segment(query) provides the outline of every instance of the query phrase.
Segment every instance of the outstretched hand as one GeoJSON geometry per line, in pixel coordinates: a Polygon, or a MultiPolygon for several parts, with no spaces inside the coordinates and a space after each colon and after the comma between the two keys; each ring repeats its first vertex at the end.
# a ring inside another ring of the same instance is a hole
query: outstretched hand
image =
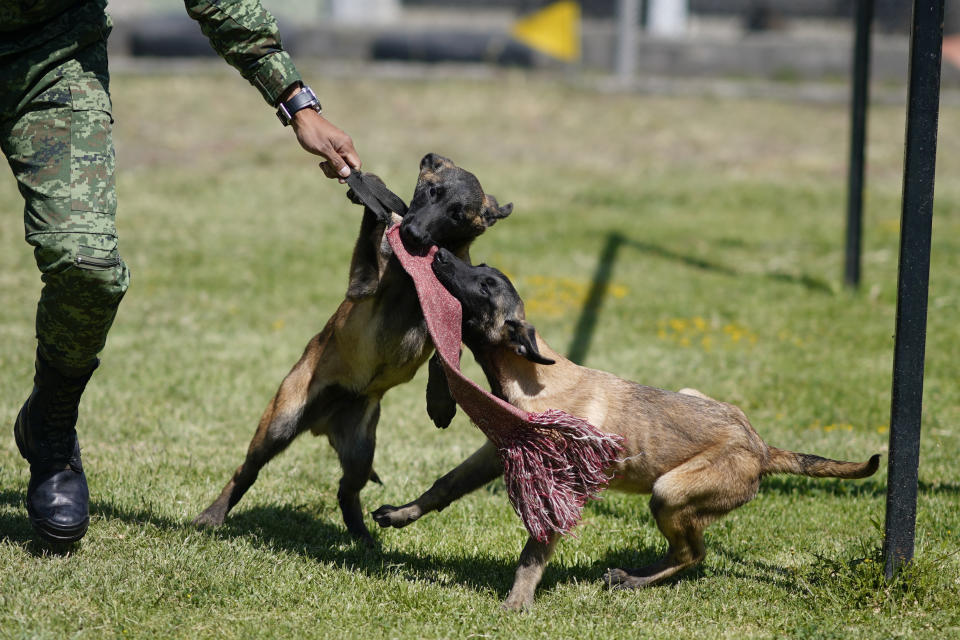
{"type": "Polygon", "coordinates": [[[319,165],[328,178],[339,178],[341,183],[351,172],[351,168],[360,169],[361,161],[354,147],[351,137],[312,109],[302,109],[293,115],[291,123],[300,144],[307,151],[327,159],[319,165]]]}

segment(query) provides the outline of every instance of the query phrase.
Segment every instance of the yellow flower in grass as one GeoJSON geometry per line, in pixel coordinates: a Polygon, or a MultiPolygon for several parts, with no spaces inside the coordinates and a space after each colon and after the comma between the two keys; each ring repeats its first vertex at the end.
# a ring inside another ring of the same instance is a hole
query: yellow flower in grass
{"type": "Polygon", "coordinates": [[[625,286],[618,284],[614,283],[609,285],[608,291],[614,298],[621,299],[625,298],[629,293],[629,289],[625,286]]]}
{"type": "Polygon", "coordinates": [[[825,425],[821,425],[820,421],[816,420],[807,428],[811,430],[821,430],[825,432],[842,431],[852,432],[854,429],[854,425],[847,423],[832,423],[825,425]]]}
{"type": "MultiPolygon", "coordinates": [[[[581,309],[585,303],[590,291],[590,283],[584,280],[538,275],[526,276],[522,281],[523,288],[527,290],[524,297],[527,311],[534,316],[558,316],[581,309]]],[[[630,291],[624,285],[613,283],[607,287],[607,293],[614,298],[625,298],[630,291]]]]}
{"type": "Polygon", "coordinates": [[[852,431],[854,427],[850,424],[844,423],[833,423],[823,427],[824,432],[830,432],[835,430],[842,431],[852,431]]]}
{"type": "Polygon", "coordinates": [[[689,318],[677,317],[658,321],[657,338],[683,346],[698,345],[705,351],[711,351],[716,348],[737,346],[746,342],[753,346],[757,341],[757,336],[750,330],[732,323],[723,325],[700,316],[696,316],[689,318]]]}

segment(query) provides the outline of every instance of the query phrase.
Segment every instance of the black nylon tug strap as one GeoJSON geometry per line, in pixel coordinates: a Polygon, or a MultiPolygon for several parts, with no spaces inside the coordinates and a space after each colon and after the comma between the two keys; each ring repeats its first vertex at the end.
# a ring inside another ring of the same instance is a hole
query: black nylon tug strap
{"type": "Polygon", "coordinates": [[[407,213],[407,207],[403,200],[379,181],[366,179],[362,171],[354,169],[346,179],[346,183],[350,186],[357,198],[373,211],[380,221],[389,223],[391,218],[391,212],[395,212],[402,217],[407,213]]]}

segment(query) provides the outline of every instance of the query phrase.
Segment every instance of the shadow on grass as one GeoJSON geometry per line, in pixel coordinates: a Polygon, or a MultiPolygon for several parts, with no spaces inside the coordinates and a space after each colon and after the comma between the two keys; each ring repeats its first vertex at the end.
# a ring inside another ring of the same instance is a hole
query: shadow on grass
{"type": "Polygon", "coordinates": [[[829,478],[814,478],[799,476],[773,475],[761,479],[759,493],[777,493],[783,495],[794,495],[807,497],[824,495],[858,497],[877,497],[886,495],[886,483],[875,479],[856,480],[829,478]]]}
{"type": "MultiPolygon", "coordinates": [[[[515,556],[506,558],[482,551],[470,554],[413,553],[386,548],[381,544],[371,548],[354,541],[340,523],[324,522],[310,509],[294,505],[253,506],[231,515],[220,528],[200,530],[213,539],[225,541],[241,537],[269,552],[283,551],[378,578],[393,576],[408,580],[457,585],[479,592],[492,590],[503,599],[510,588],[523,539],[518,536],[515,556]],[[438,575],[450,576],[443,581],[438,575]]],[[[666,581],[665,585],[690,580],[703,580],[718,576],[767,584],[789,595],[806,593],[794,572],[760,561],[752,560],[714,545],[708,545],[708,558],[713,553],[726,561],[692,569],[666,581]]],[[[574,582],[601,585],[602,576],[609,567],[634,568],[654,563],[663,552],[663,544],[634,546],[626,535],[623,547],[571,566],[549,565],[538,593],[548,592],[558,585],[574,582]]],[[[885,494],[885,484],[874,480],[856,484],[847,481],[775,476],[765,480],[761,490],[802,495],[878,496],[885,494]]],[[[26,552],[36,556],[55,555],[65,551],[36,541],[23,508],[23,494],[17,491],[0,490],[0,506],[17,507],[16,513],[0,513],[0,539],[23,546],[26,552]]],[[[159,515],[147,509],[129,509],[104,501],[95,501],[90,505],[95,527],[98,519],[122,521],[134,525],[148,524],[165,531],[195,532],[193,524],[159,515]]],[[[588,509],[606,515],[631,519],[639,527],[655,526],[646,509],[646,499],[636,505],[611,501],[593,502],[588,509]]],[[[920,482],[921,492],[959,494],[960,484],[920,482]]]]}
{"type": "MultiPolygon", "coordinates": [[[[799,476],[777,476],[765,477],[761,482],[760,493],[769,492],[807,496],[825,495],[859,497],[885,497],[887,490],[886,482],[873,478],[861,480],[853,480],[814,478],[799,476]]],[[[960,495],[960,484],[946,482],[931,482],[920,480],[918,484],[919,493],[927,495],[960,495]]]]}
{"type": "MultiPolygon", "coordinates": [[[[373,548],[354,540],[342,525],[320,521],[308,511],[289,506],[255,506],[228,518],[224,525],[210,533],[218,538],[227,539],[239,536],[255,536],[271,549],[295,553],[319,562],[333,564],[374,577],[401,576],[405,579],[427,582],[438,582],[438,574],[446,574],[456,584],[478,591],[489,589],[505,594],[512,576],[512,567],[502,559],[481,551],[470,555],[437,555],[430,553],[415,554],[385,547],[379,539],[373,548]]],[[[373,533],[375,525],[368,523],[373,533]]]]}
{"type": "Polygon", "coordinates": [[[34,533],[27,516],[26,508],[24,504],[24,495],[21,491],[0,490],[0,506],[13,507],[17,510],[11,513],[0,513],[0,540],[22,547],[26,552],[35,557],[54,556],[62,556],[70,553],[79,548],[79,543],[48,543],[38,538],[34,533]]]}
{"type": "Polygon", "coordinates": [[[5,540],[17,544],[29,544],[33,538],[32,528],[29,523],[24,502],[24,495],[21,491],[0,490],[0,506],[12,507],[17,510],[10,513],[0,512],[0,540],[5,540]]]}
{"type": "Polygon", "coordinates": [[[786,568],[755,560],[748,560],[739,554],[719,548],[708,548],[708,554],[713,553],[727,560],[733,566],[714,569],[709,572],[715,575],[731,577],[743,580],[750,580],[770,585],[788,593],[792,595],[808,595],[806,588],[801,584],[796,573],[786,568]]]}
{"type": "MultiPolygon", "coordinates": [[[[252,507],[231,515],[220,528],[199,530],[213,539],[227,541],[241,536],[267,552],[283,551],[378,578],[393,577],[414,581],[461,586],[478,592],[493,591],[503,600],[511,587],[520,549],[524,540],[518,536],[516,556],[505,559],[482,551],[468,555],[452,554],[413,553],[385,548],[379,543],[372,548],[354,541],[341,525],[319,520],[310,510],[290,505],[252,507]],[[438,579],[439,574],[450,577],[444,580],[438,579]]],[[[571,566],[549,565],[537,594],[544,594],[559,585],[573,582],[593,584],[602,589],[602,575],[610,567],[632,568],[653,564],[664,551],[656,546],[633,547],[625,541],[623,548],[607,552],[601,557],[571,566]]],[[[734,567],[706,568],[697,567],[667,581],[666,586],[680,581],[708,579],[712,576],[724,576],[765,583],[790,593],[800,593],[800,588],[791,572],[762,562],[746,560],[733,553],[711,548],[707,553],[718,553],[734,567]]],[[[91,504],[94,528],[98,519],[119,520],[132,525],[148,524],[164,531],[197,532],[192,524],[158,515],[148,510],[123,508],[109,502],[96,501],[91,504]]],[[[21,545],[33,556],[57,555],[82,548],[82,544],[59,548],[36,541],[24,512],[16,515],[0,514],[0,539],[21,545]]],[[[0,489],[0,505],[22,505],[22,494],[0,489]]],[[[638,526],[653,526],[651,521],[638,526]]],[[[615,515],[618,509],[609,509],[615,515]]]]}
{"type": "MultiPolygon", "coordinates": [[[[718,262],[707,260],[698,256],[683,253],[651,243],[622,238],[621,242],[642,252],[648,253],[664,259],[671,260],[689,267],[736,277],[754,276],[718,262]]],[[[770,271],[759,275],[768,279],[788,284],[798,285],[812,292],[832,295],[834,292],[828,282],[807,274],[795,274],[779,271],[770,271]]],[[[614,232],[609,237],[620,236],[619,232],[614,232]]]]}
{"type": "MultiPolygon", "coordinates": [[[[503,600],[510,589],[523,539],[518,535],[516,557],[502,558],[483,551],[469,554],[453,554],[413,553],[384,547],[380,542],[372,548],[355,541],[343,526],[319,519],[308,509],[291,505],[251,507],[232,514],[219,528],[198,530],[213,539],[226,541],[242,537],[266,552],[286,552],[377,578],[395,577],[418,582],[453,584],[478,592],[493,591],[503,600]],[[449,577],[440,581],[440,575],[449,577]]],[[[604,571],[611,566],[629,566],[653,562],[659,554],[656,549],[625,549],[593,562],[570,567],[548,566],[539,593],[547,592],[556,585],[572,582],[599,583],[604,571]]],[[[143,509],[127,509],[109,502],[95,501],[90,504],[94,528],[98,519],[117,520],[133,525],[149,525],[165,531],[196,532],[196,528],[188,522],[171,519],[143,509]]],[[[35,540],[25,512],[15,515],[0,514],[0,538],[22,546],[29,554],[40,557],[57,553],[53,548],[35,540]]],[[[13,491],[0,491],[0,505],[22,505],[23,495],[13,491]]],[[[73,548],[82,549],[83,542],[73,548]]]]}
{"type": "MultiPolygon", "coordinates": [[[[355,541],[340,524],[319,520],[310,509],[289,505],[251,507],[230,516],[220,528],[202,530],[219,541],[242,537],[253,541],[268,551],[293,553],[320,563],[333,564],[347,570],[361,572],[373,578],[399,577],[405,580],[459,586],[478,592],[492,591],[505,598],[511,586],[524,538],[518,535],[515,556],[505,558],[483,551],[462,555],[456,553],[444,555],[422,552],[416,554],[400,550],[385,548],[379,539],[373,548],[355,541]],[[438,575],[446,575],[448,579],[439,580],[438,575]]],[[[661,545],[635,547],[626,542],[622,548],[572,566],[548,565],[537,594],[547,593],[558,585],[574,583],[594,584],[601,589],[603,573],[609,568],[646,566],[658,560],[664,551],[661,545]]],[[[663,585],[675,584],[680,581],[708,579],[712,576],[723,576],[769,584],[792,594],[802,592],[793,574],[786,570],[757,561],[748,561],[735,554],[718,550],[733,568],[707,569],[698,566],[667,581],[663,585]]],[[[192,525],[146,515],[141,512],[130,514],[108,507],[102,510],[104,516],[139,522],[148,521],[162,528],[193,530],[192,525]]],[[[647,526],[655,526],[650,518],[647,526]]]]}
{"type": "MultiPolygon", "coordinates": [[[[586,357],[603,303],[606,298],[615,264],[623,246],[689,267],[733,277],[743,277],[748,275],[729,266],[697,256],[680,252],[653,243],[629,239],[617,230],[608,234],[602,250],[598,259],[591,285],[575,328],[573,338],[568,348],[567,358],[580,365],[586,357]]],[[[807,274],[793,274],[777,271],[772,271],[762,275],[774,281],[799,285],[813,292],[831,294],[834,292],[828,283],[807,274]]]]}
{"type": "MultiPolygon", "coordinates": [[[[755,560],[748,560],[738,554],[708,543],[707,548],[706,564],[701,564],[680,573],[650,588],[655,589],[686,582],[698,582],[718,578],[728,578],[764,584],[777,589],[788,595],[799,595],[807,593],[795,573],[785,568],[755,560]],[[711,556],[718,556],[724,560],[719,566],[710,562],[711,556]]],[[[538,593],[548,591],[557,585],[573,581],[602,584],[602,579],[607,569],[616,568],[631,570],[640,569],[658,561],[666,550],[665,540],[662,548],[650,547],[634,548],[625,543],[624,548],[608,552],[599,559],[588,564],[571,567],[548,567],[538,593]]]]}

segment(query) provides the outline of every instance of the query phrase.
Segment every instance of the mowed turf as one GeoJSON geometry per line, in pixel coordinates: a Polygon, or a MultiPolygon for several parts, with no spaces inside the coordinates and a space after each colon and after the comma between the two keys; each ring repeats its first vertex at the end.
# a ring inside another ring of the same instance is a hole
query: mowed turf
{"type": "MultiPolygon", "coordinates": [[[[33,542],[22,501],[29,474],[8,431],[0,441],[0,637],[379,638],[795,638],[960,637],[960,432],[960,108],[943,108],[934,223],[916,562],[891,584],[883,582],[881,553],[887,458],[876,476],[860,481],[767,477],[756,499],[709,528],[704,565],[662,586],[638,592],[609,592],[599,582],[605,568],[642,566],[666,551],[643,497],[608,493],[587,508],[575,536],[561,542],[528,615],[500,612],[525,535],[499,481],[403,530],[375,530],[379,548],[365,549],[347,537],[336,502],[338,461],[325,440],[304,436],[270,464],[218,531],[198,531],[188,523],[215,497],[241,460],[260,415],[284,375],[341,300],[361,211],[344,198],[345,187],[327,179],[234,71],[221,66],[147,75],[118,71],[113,78],[119,175],[121,249],[134,275],[96,376],[84,398],[79,428],[92,496],[91,530],[79,546],[59,556],[33,542]]],[[[326,75],[322,66],[302,65],[332,120],[352,134],[367,168],[409,199],[423,153],[440,152],[477,174],[487,191],[516,210],[475,242],[472,257],[504,269],[527,301],[528,317],[556,350],[581,353],[585,364],[666,389],[689,386],[742,407],[765,440],[780,447],[854,461],[887,449],[889,425],[904,109],[880,105],[870,111],[863,283],[858,293],[841,286],[848,120],[846,106],[602,93],[562,81],[517,73],[408,79],[326,75]]],[[[384,398],[375,467],[384,482],[361,493],[365,509],[409,501],[480,445],[483,436],[460,414],[448,430],[436,431],[424,411],[425,371],[384,398]]],[[[8,430],[31,384],[34,310],[40,282],[19,221],[22,205],[13,179],[1,179],[0,410],[8,430]]],[[[480,380],[479,370],[466,353],[467,373],[480,380]]]]}

